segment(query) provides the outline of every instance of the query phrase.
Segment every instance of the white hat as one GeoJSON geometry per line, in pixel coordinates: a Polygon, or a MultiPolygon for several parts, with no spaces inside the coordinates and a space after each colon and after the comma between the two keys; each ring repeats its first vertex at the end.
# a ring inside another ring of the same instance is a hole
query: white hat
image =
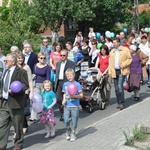
{"type": "Polygon", "coordinates": [[[134,51],[138,50],[136,49],[138,48],[134,45],[130,45],[129,48],[134,51]]]}

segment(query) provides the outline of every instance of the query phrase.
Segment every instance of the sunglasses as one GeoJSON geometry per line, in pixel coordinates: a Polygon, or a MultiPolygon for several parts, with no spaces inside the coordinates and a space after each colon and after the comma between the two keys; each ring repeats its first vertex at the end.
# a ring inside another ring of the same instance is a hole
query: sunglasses
{"type": "Polygon", "coordinates": [[[65,57],[67,55],[60,55],[61,57],[65,57]]]}
{"type": "Polygon", "coordinates": [[[92,43],[92,45],[97,45],[94,43],[92,43]]]}
{"type": "Polygon", "coordinates": [[[6,61],[6,63],[11,61],[13,60],[4,60],[5,63],[6,61]]]}
{"type": "Polygon", "coordinates": [[[26,46],[23,48],[31,48],[31,46],[26,46]]]}
{"type": "Polygon", "coordinates": [[[48,43],[47,40],[46,42],[42,42],[44,43],[48,43]]]}
{"type": "Polygon", "coordinates": [[[41,57],[40,59],[45,59],[45,57],[41,57]]]}

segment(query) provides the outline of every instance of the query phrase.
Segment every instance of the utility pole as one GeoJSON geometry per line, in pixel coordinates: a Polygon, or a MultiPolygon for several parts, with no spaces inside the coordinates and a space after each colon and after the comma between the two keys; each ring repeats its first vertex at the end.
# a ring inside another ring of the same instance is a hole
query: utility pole
{"type": "Polygon", "coordinates": [[[134,0],[134,14],[135,28],[136,32],[139,33],[139,20],[138,7],[138,0],[134,0]]]}

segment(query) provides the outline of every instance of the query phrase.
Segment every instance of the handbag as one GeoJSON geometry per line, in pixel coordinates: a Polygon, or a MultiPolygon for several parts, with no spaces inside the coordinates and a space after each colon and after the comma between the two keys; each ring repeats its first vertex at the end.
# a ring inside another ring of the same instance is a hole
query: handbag
{"type": "Polygon", "coordinates": [[[123,89],[128,91],[129,89],[129,85],[127,81],[127,78],[125,78],[125,81],[123,83],[123,89]]]}

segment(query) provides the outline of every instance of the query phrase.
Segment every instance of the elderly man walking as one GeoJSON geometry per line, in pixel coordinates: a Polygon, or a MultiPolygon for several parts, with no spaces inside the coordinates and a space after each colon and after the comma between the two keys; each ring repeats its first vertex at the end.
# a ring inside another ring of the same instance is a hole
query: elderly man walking
{"type": "Polygon", "coordinates": [[[1,100],[2,101],[1,105],[0,114],[0,150],[5,150],[7,146],[7,142],[11,125],[13,124],[15,130],[16,136],[14,140],[14,145],[15,145],[13,150],[21,150],[23,145],[23,128],[24,114],[24,110],[26,97],[25,92],[28,88],[28,81],[27,72],[16,65],[17,63],[17,59],[15,54],[8,54],[5,60],[7,69],[4,75],[3,80],[3,88],[1,100]],[[10,87],[10,86],[13,81],[20,81],[22,84],[22,88],[20,92],[18,93],[14,93],[10,87]]]}

